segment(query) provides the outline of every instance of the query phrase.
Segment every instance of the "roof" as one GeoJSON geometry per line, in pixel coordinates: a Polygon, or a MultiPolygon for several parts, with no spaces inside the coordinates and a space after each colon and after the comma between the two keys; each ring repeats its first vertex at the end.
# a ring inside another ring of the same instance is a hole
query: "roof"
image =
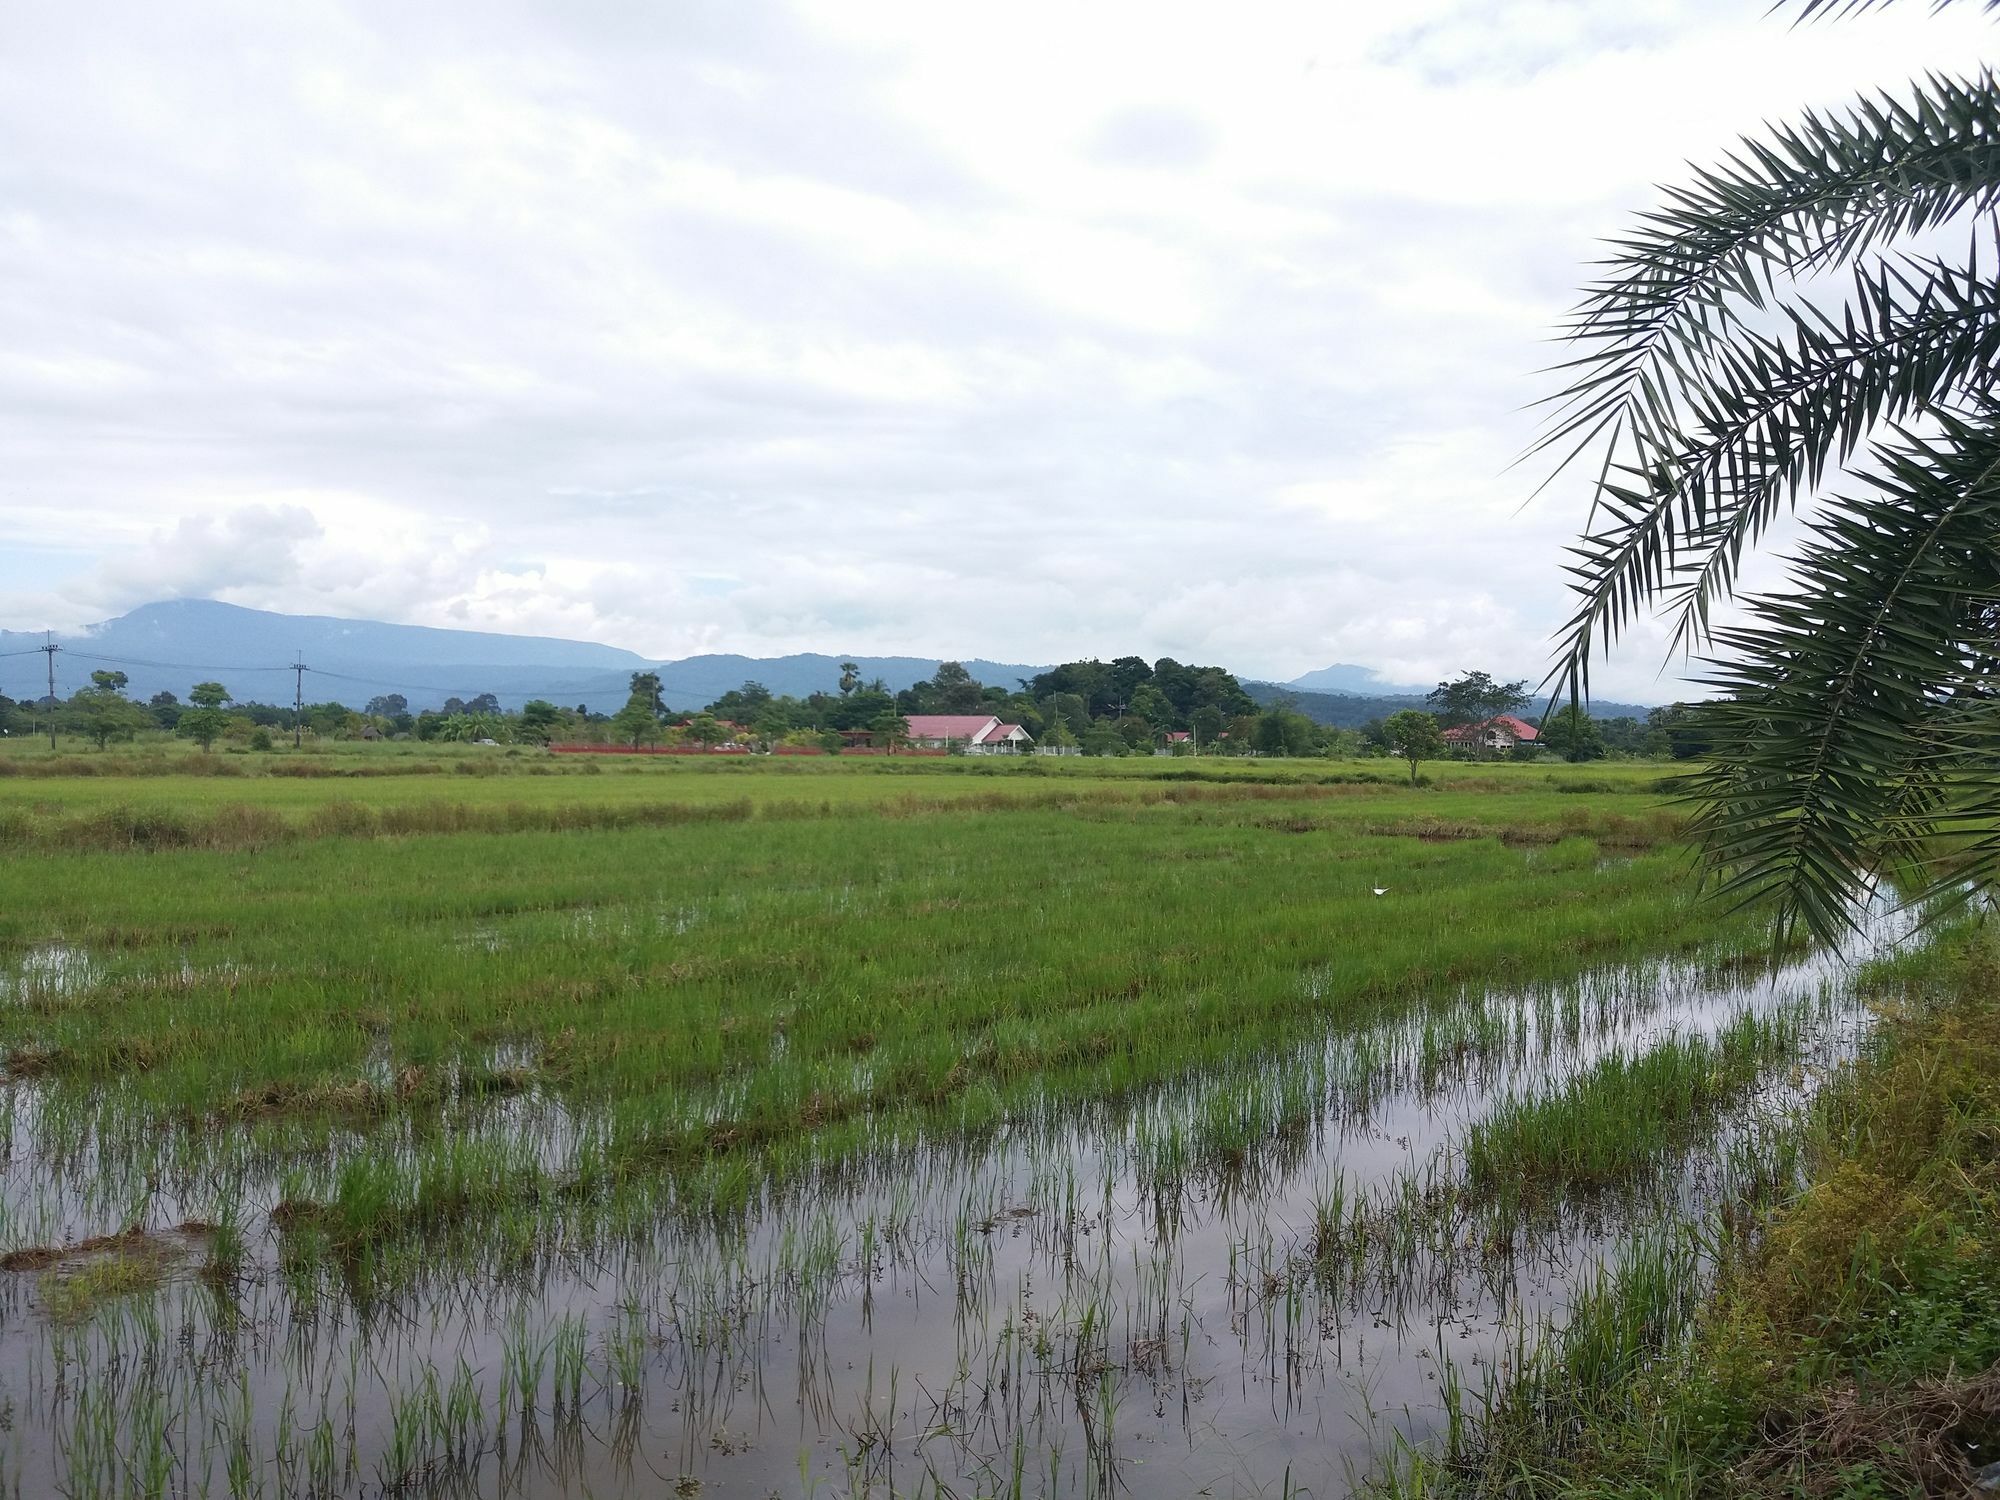
{"type": "Polygon", "coordinates": [[[1184,742],[1190,740],[1190,733],[1186,731],[1168,731],[1164,737],[1167,742],[1184,742]]]}
{"type": "Polygon", "coordinates": [[[1031,738],[1026,732],[1021,725],[1008,723],[999,725],[987,739],[992,740],[1010,739],[1017,736],[1023,739],[1031,738]]]}
{"type": "Polygon", "coordinates": [[[995,715],[909,715],[905,717],[906,731],[909,738],[924,740],[957,740],[979,742],[1001,727],[995,715]]]}
{"type": "Polygon", "coordinates": [[[1479,737],[1487,729],[1496,729],[1504,731],[1520,742],[1534,742],[1539,738],[1538,729],[1513,715],[1500,715],[1485,720],[1453,727],[1444,731],[1444,738],[1451,740],[1462,740],[1479,737]]]}

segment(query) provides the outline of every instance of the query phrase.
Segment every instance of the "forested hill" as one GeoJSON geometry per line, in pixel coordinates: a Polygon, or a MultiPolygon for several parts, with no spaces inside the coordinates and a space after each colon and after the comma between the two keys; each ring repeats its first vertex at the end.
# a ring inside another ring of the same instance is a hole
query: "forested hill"
{"type": "MultiPolygon", "coordinates": [[[[163,691],[184,695],[195,681],[220,680],[236,700],[290,703],[296,687],[291,662],[308,664],[302,688],[308,702],[338,701],[357,708],[379,695],[398,694],[415,710],[489,694],[509,710],[537,698],[609,713],[626,703],[634,671],[653,670],[662,677],[662,702],[671,709],[695,710],[752,678],[779,694],[805,695],[835,690],[844,660],[854,662],[864,680],[880,679],[894,692],[932,676],[940,662],[934,657],[798,654],[772,658],[709,654],[662,662],[603,643],[276,613],[205,600],[178,600],[147,605],[87,629],[57,633],[56,690],[60,698],[88,685],[94,669],[123,671],[131,694],[143,700],[163,691]]],[[[47,691],[41,633],[0,631],[0,652],[16,653],[0,663],[0,696],[25,701],[47,691]]],[[[1011,687],[1047,668],[976,660],[965,663],[981,681],[1011,687]]]]}
{"type": "MultiPolygon", "coordinates": [[[[1426,698],[1416,695],[1366,695],[1302,691],[1288,685],[1246,680],[1241,685],[1253,700],[1266,707],[1280,700],[1288,700],[1296,710],[1321,725],[1353,729],[1402,709],[1429,709],[1426,698]]],[[[1646,706],[1595,700],[1590,706],[1591,716],[1602,721],[1626,717],[1643,721],[1651,710],[1646,706]]],[[[1521,713],[1538,719],[1546,703],[1536,698],[1521,713]]]]}

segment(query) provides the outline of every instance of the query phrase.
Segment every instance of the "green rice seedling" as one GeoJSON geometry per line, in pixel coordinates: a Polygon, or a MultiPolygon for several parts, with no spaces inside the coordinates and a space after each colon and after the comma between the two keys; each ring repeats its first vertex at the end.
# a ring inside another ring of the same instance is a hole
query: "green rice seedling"
{"type": "Polygon", "coordinates": [[[1673,1036],[1635,1056],[1614,1052],[1552,1094],[1509,1099],[1467,1133],[1463,1152],[1470,1191],[1490,1201],[1549,1200],[1568,1190],[1599,1191],[1633,1183],[1670,1165],[1726,1109],[1739,1102],[1778,1061],[1796,1055],[1801,1035],[1796,1012],[1775,1016],[1744,1014],[1715,1037],[1673,1036]]]}

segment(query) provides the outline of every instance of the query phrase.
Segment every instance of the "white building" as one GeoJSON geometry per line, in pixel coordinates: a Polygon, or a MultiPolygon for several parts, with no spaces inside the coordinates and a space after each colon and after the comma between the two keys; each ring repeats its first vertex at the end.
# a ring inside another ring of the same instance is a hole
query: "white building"
{"type": "Polygon", "coordinates": [[[910,715],[905,719],[907,740],[912,748],[943,749],[962,748],[967,754],[1008,754],[1021,753],[1033,747],[1033,740],[1020,725],[1006,723],[990,715],[910,715]]]}

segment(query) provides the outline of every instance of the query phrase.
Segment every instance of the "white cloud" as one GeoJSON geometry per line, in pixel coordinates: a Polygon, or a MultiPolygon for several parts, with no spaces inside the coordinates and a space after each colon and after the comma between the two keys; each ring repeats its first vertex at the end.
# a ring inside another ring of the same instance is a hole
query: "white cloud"
{"type": "MultiPolygon", "coordinates": [[[[1466,666],[1534,673],[1565,610],[1560,551],[1580,517],[1575,485],[1520,509],[1539,473],[1507,467],[1530,439],[1553,327],[1600,238],[1671,178],[1761,122],[1976,55],[1989,33],[1976,15],[1909,9],[1801,30],[1728,0],[1411,0],[1395,6],[1026,3],[988,12],[918,3],[456,5],[198,0],[184,7],[32,8],[10,19],[0,70],[0,494],[0,624],[71,625],[176,592],[279,608],[595,637],[651,652],[905,649],[1026,660],[1138,649],[1284,676],[1340,658],[1417,680],[1466,666]]],[[[1602,679],[1607,690],[1655,696],[1656,631],[1602,679]]]]}

